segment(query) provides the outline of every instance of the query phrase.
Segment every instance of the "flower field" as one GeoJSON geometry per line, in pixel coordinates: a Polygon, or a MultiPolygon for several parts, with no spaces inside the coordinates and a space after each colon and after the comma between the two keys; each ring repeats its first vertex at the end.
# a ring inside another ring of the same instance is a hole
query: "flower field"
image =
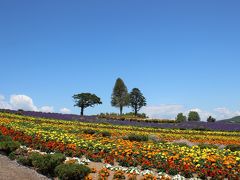
{"type": "MultiPolygon", "coordinates": [[[[50,113],[46,113],[34,111],[20,111],[12,110],[0,109],[0,112],[4,113],[8,113],[21,115],[34,117],[39,118],[55,119],[62,120],[66,120],[70,121],[75,120],[82,122],[111,124],[114,125],[139,126],[138,127],[160,128],[177,129],[203,129],[207,130],[224,131],[240,131],[240,123],[235,123],[217,122],[213,123],[201,122],[193,122],[171,123],[167,123],[164,121],[159,120],[155,122],[152,122],[148,120],[144,121],[140,120],[139,121],[133,120],[135,121],[129,120],[122,120],[116,119],[110,116],[107,117],[109,118],[104,118],[102,119],[100,115],[98,119],[97,116],[84,116],[84,117],[74,114],[70,114],[50,113]]],[[[169,121],[172,122],[174,121],[169,121]]]]}
{"type": "Polygon", "coordinates": [[[140,167],[145,170],[150,169],[155,169],[160,172],[164,172],[171,175],[179,174],[187,178],[192,177],[198,177],[203,179],[210,177],[217,179],[222,179],[226,178],[233,179],[238,179],[240,176],[240,150],[232,150],[225,148],[219,148],[215,145],[240,145],[240,131],[233,132],[229,131],[204,131],[188,130],[166,129],[126,126],[98,123],[90,123],[84,122],[56,120],[30,117],[5,113],[0,113],[0,131],[4,135],[8,135],[23,145],[46,152],[61,152],[69,156],[78,157],[82,157],[83,155],[92,161],[108,163],[113,165],[117,163],[122,166],[127,167],[133,166],[140,167]],[[184,144],[174,143],[172,142],[185,139],[197,145],[191,147],[184,144]],[[130,136],[147,137],[146,139],[139,139],[133,140],[129,138],[130,136]],[[202,143],[209,144],[204,146],[202,143]]]}

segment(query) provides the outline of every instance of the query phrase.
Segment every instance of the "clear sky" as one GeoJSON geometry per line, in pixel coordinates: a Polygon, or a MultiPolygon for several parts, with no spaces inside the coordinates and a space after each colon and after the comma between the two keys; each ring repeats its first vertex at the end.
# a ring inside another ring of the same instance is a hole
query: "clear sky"
{"type": "Polygon", "coordinates": [[[191,109],[197,109],[204,118],[209,114],[213,114],[219,118],[231,116],[240,114],[240,85],[239,81],[240,73],[239,69],[240,65],[240,0],[234,0],[165,0],[147,0],[108,0],[71,1],[51,0],[36,1],[28,0],[0,0],[0,106],[14,107],[14,95],[25,95],[33,100],[34,106],[39,109],[45,105],[54,111],[59,112],[61,108],[67,108],[73,113],[79,113],[78,109],[74,107],[72,97],[73,93],[90,92],[95,93],[102,98],[103,105],[85,110],[87,114],[93,114],[101,112],[119,112],[110,106],[110,99],[113,87],[117,77],[122,77],[129,90],[137,86],[147,98],[148,106],[143,110],[153,117],[166,117],[173,118],[178,111],[186,112],[191,109]]]}

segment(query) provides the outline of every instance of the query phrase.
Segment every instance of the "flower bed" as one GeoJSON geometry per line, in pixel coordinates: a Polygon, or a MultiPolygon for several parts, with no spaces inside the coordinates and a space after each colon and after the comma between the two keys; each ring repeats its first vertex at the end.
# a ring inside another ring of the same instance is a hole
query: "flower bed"
{"type": "Polygon", "coordinates": [[[145,128],[126,126],[117,126],[105,124],[97,124],[78,122],[44,119],[8,114],[0,113],[0,131],[5,135],[7,135],[27,146],[47,152],[59,152],[63,153],[67,156],[82,157],[83,155],[92,161],[108,163],[113,165],[117,162],[120,166],[129,167],[141,167],[141,170],[146,170],[155,169],[159,172],[175,175],[179,174],[185,177],[192,177],[194,174],[201,178],[211,177],[218,178],[228,177],[233,179],[240,175],[240,151],[232,151],[228,149],[219,149],[215,147],[207,146],[196,146],[190,147],[182,144],[164,143],[162,141],[170,141],[183,138],[195,142],[217,144],[233,144],[240,145],[239,132],[207,132],[188,130],[175,130],[163,129],[145,128]],[[134,133],[142,135],[153,136],[147,141],[129,141],[127,136],[134,133]],[[102,131],[109,131],[111,136],[103,136],[102,131]],[[93,133],[88,134],[86,129],[91,129],[93,133]]]}

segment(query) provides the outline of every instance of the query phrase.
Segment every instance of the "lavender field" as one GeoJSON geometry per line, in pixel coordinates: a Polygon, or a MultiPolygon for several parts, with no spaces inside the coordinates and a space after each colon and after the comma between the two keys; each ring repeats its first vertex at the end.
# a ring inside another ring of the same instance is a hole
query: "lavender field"
{"type": "Polygon", "coordinates": [[[171,123],[161,123],[145,122],[141,122],[126,120],[118,120],[104,119],[100,119],[99,120],[97,116],[82,116],[74,114],[70,114],[50,113],[39,112],[29,111],[25,111],[5,110],[0,110],[0,112],[4,112],[18,114],[35,117],[53,119],[71,120],[75,120],[83,122],[96,123],[106,123],[116,125],[123,125],[136,126],[145,127],[160,128],[181,129],[186,129],[205,130],[209,130],[230,131],[240,131],[240,123],[234,123],[218,121],[213,123],[209,122],[193,122],[171,123]]]}

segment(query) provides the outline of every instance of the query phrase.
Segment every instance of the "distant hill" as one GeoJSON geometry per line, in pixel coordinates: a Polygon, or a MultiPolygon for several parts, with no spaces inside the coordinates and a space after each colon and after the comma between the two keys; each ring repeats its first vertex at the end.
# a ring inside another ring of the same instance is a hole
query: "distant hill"
{"type": "Polygon", "coordinates": [[[234,123],[240,123],[240,116],[237,116],[229,119],[221,120],[221,122],[225,122],[234,123]]]}

